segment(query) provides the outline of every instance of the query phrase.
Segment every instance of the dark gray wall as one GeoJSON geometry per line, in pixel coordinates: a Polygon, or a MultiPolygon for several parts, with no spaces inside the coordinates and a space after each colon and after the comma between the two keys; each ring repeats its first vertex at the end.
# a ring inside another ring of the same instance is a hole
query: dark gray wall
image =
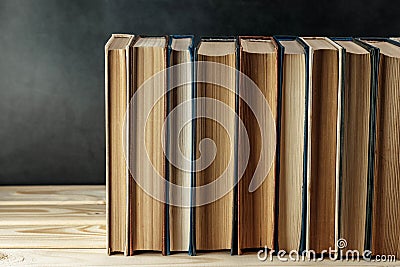
{"type": "Polygon", "coordinates": [[[271,1],[203,0],[199,1],[183,0],[178,1],[162,0],[111,1],[105,0],[0,0],[0,173],[0,184],[101,184],[105,182],[104,165],[104,100],[103,47],[112,32],[149,34],[154,35],[168,34],[225,35],[261,35],[282,34],[314,35],[362,35],[369,36],[400,35],[400,15],[399,4],[383,1],[344,0],[335,2],[311,1],[306,2],[278,0],[271,1]]]}

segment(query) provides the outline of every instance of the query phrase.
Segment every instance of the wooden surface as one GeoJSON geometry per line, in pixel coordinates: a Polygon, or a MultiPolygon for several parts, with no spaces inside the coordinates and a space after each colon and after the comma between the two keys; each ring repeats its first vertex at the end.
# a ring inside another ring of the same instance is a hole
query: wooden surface
{"type": "Polygon", "coordinates": [[[275,257],[270,261],[259,261],[255,253],[238,256],[231,256],[226,252],[218,252],[203,254],[196,256],[189,256],[183,253],[166,256],[162,256],[161,253],[146,253],[128,257],[120,255],[108,256],[105,249],[70,249],[64,250],[58,249],[28,249],[24,250],[8,249],[6,250],[0,250],[0,266],[39,266],[43,267],[48,266],[173,266],[271,266],[371,266],[398,266],[398,262],[387,262],[383,263],[360,261],[361,262],[353,261],[328,261],[330,260],[304,262],[280,261],[275,257]]]}
{"type": "MultiPolygon", "coordinates": [[[[144,253],[129,257],[118,255],[108,256],[105,247],[105,186],[41,186],[39,187],[0,187],[0,266],[136,266],[226,266],[253,266],[274,265],[285,266],[289,265],[314,266],[328,265],[335,266],[376,266],[376,262],[350,262],[342,261],[302,262],[280,261],[275,257],[270,261],[259,261],[256,252],[247,253],[240,256],[230,256],[228,252],[199,253],[198,256],[189,256],[185,253],[179,253],[168,256],[161,256],[161,253],[144,253]],[[71,247],[81,247],[75,250],[71,247]],[[94,249],[84,249],[90,247],[94,249]]],[[[397,262],[391,263],[378,263],[378,266],[395,266],[397,262]]]]}
{"type": "Polygon", "coordinates": [[[105,248],[106,243],[105,229],[105,186],[42,186],[20,187],[5,186],[0,188],[0,248],[105,248]]]}
{"type": "Polygon", "coordinates": [[[93,204],[105,205],[105,186],[22,186],[0,186],[0,206],[13,205],[32,205],[36,206],[41,205],[70,205],[93,204]]]}

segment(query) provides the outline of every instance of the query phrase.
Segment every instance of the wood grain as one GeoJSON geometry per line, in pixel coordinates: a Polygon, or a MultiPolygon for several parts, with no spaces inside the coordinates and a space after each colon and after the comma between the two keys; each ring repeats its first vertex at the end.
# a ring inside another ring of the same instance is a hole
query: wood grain
{"type": "Polygon", "coordinates": [[[80,224],[93,223],[102,224],[105,217],[105,205],[31,205],[27,206],[19,205],[7,205],[9,206],[2,205],[0,208],[0,213],[2,218],[0,222],[0,227],[12,224],[15,225],[47,225],[56,224],[60,225],[77,224],[82,223],[80,224]]]}
{"type": "Polygon", "coordinates": [[[69,205],[92,204],[105,204],[105,185],[91,186],[79,185],[81,186],[0,186],[0,206],[5,205],[69,205]]]}
{"type": "Polygon", "coordinates": [[[105,186],[46,186],[14,187],[9,186],[0,188],[0,248],[106,248],[106,239],[105,234],[106,230],[105,211],[105,186]]]}
{"type": "Polygon", "coordinates": [[[0,226],[0,248],[27,248],[25,249],[35,248],[106,248],[105,225],[105,217],[102,222],[98,224],[90,224],[84,221],[80,223],[72,224],[54,224],[53,221],[49,222],[52,225],[21,225],[23,226],[14,225],[0,226]]]}
{"type": "MultiPolygon", "coordinates": [[[[168,265],[187,266],[276,266],[299,266],[379,266],[376,262],[365,262],[329,261],[331,260],[304,262],[279,261],[276,256],[270,261],[259,261],[256,252],[249,253],[239,256],[232,256],[227,252],[198,253],[198,257],[189,256],[185,253],[178,253],[168,256],[162,256],[158,253],[150,252],[139,254],[132,257],[125,257],[121,255],[108,256],[105,247],[105,218],[96,217],[91,221],[101,220],[101,226],[95,226],[66,224],[62,225],[62,213],[65,212],[70,217],[79,217],[82,210],[83,216],[86,220],[103,205],[97,205],[93,208],[82,208],[78,203],[75,208],[70,207],[43,205],[47,207],[40,209],[40,205],[32,205],[26,208],[22,205],[18,207],[19,211],[12,211],[15,206],[9,210],[2,205],[3,210],[0,214],[1,220],[8,219],[10,223],[12,218],[29,216],[31,220],[37,215],[42,218],[47,218],[52,209],[56,217],[60,217],[59,226],[43,225],[31,227],[25,225],[21,227],[10,225],[8,229],[0,226],[0,266],[127,266],[164,266],[168,265]],[[68,245],[69,249],[53,249],[55,248],[68,245]],[[80,249],[70,249],[73,247],[80,247],[80,249]],[[83,249],[86,248],[100,248],[98,249],[83,249]],[[36,212],[35,208],[42,211],[36,212]],[[13,249],[18,247],[23,249],[13,249]]],[[[72,196],[85,196],[84,192],[88,192],[88,196],[104,195],[105,186],[82,186],[82,192],[79,186],[51,186],[55,192],[70,192],[72,196]]],[[[43,189],[43,187],[15,187],[7,193],[14,195],[13,191],[23,192],[35,191],[39,192],[38,188],[43,189]]],[[[384,262],[380,266],[398,266],[398,262],[384,262]]],[[[25,203],[27,197],[21,196],[21,203],[25,203]]],[[[4,187],[0,187],[1,191],[5,191],[4,187]]],[[[54,194],[50,194],[54,197],[51,201],[55,201],[54,194]]],[[[61,198],[66,197],[62,193],[61,198]]],[[[99,199],[104,201],[104,197],[99,199]]],[[[101,210],[105,211],[105,207],[101,210]]]]}
{"type": "Polygon", "coordinates": [[[226,266],[398,266],[398,262],[386,262],[382,263],[361,261],[331,261],[327,259],[323,261],[316,261],[294,262],[285,257],[286,261],[280,261],[277,257],[273,257],[273,260],[259,261],[255,252],[246,254],[239,256],[231,256],[225,252],[199,253],[198,256],[189,256],[184,253],[179,253],[168,256],[162,256],[158,253],[148,253],[138,254],[132,257],[126,257],[119,255],[107,256],[105,249],[70,249],[66,250],[48,249],[26,249],[24,250],[10,249],[0,250],[0,266],[38,266],[42,267],[51,266],[131,266],[226,266]]]}

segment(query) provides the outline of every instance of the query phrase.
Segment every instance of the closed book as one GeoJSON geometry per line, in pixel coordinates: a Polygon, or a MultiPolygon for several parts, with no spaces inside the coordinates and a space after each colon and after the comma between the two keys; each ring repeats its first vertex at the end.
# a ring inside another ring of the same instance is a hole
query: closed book
{"type": "Polygon", "coordinates": [[[109,254],[114,253],[121,253],[128,254],[128,222],[129,212],[128,208],[129,204],[129,174],[128,165],[126,161],[127,149],[127,141],[128,135],[124,132],[126,129],[125,118],[130,97],[130,47],[135,39],[132,35],[122,34],[113,34],[105,46],[105,121],[106,143],[106,191],[107,205],[106,209],[107,239],[107,250],[109,254]]]}
{"type": "Polygon", "coordinates": [[[134,44],[130,47],[131,63],[131,82],[130,89],[131,99],[129,108],[129,156],[128,161],[133,181],[130,186],[129,226],[129,250],[131,255],[138,251],[161,251],[163,255],[167,255],[166,226],[166,185],[165,181],[166,173],[166,156],[164,151],[163,142],[166,138],[163,128],[167,113],[167,56],[168,38],[164,36],[157,37],[147,36],[138,36],[134,44]]]}
{"type": "Polygon", "coordinates": [[[278,124],[274,124],[278,119],[278,47],[274,39],[270,37],[250,36],[240,36],[239,40],[240,50],[240,59],[239,70],[246,78],[239,78],[239,116],[245,127],[245,131],[238,130],[238,172],[241,177],[238,184],[238,251],[240,255],[244,250],[265,248],[274,249],[274,236],[276,220],[275,216],[276,194],[277,161],[279,157],[273,157],[276,151],[276,145],[269,142],[269,138],[276,133],[278,124]],[[262,183],[253,191],[250,187],[253,177],[256,173],[256,169],[262,172],[264,176],[258,177],[262,183]],[[263,128],[257,120],[261,118],[264,124],[268,119],[271,127],[263,128]],[[244,151],[249,149],[249,158],[244,158],[244,151]],[[270,163],[265,156],[271,153],[270,159],[274,162],[270,163]],[[253,82],[253,87],[247,77],[253,82]]]}
{"type": "Polygon", "coordinates": [[[376,124],[376,128],[375,139],[376,137],[375,150],[372,198],[370,203],[372,209],[370,221],[371,227],[371,232],[370,241],[367,248],[371,250],[373,255],[395,255],[397,259],[400,255],[400,247],[398,242],[400,234],[400,227],[399,223],[400,209],[398,202],[400,195],[400,180],[399,176],[400,164],[400,142],[399,138],[400,126],[399,106],[400,90],[399,76],[400,64],[400,43],[386,38],[362,38],[361,40],[371,46],[375,47],[379,55],[379,61],[375,70],[377,74],[376,124]]]}
{"type": "Polygon", "coordinates": [[[194,135],[194,124],[192,120],[194,116],[194,57],[193,36],[183,35],[174,35],[169,37],[168,54],[168,95],[167,99],[168,113],[170,118],[167,122],[168,128],[167,145],[167,152],[169,156],[166,178],[171,184],[167,189],[168,199],[166,205],[167,209],[166,216],[166,222],[167,228],[166,232],[167,254],[176,251],[186,251],[191,255],[195,255],[193,240],[193,214],[194,210],[192,206],[193,171],[194,135]]]}
{"type": "Polygon", "coordinates": [[[237,107],[236,86],[237,47],[235,38],[216,38],[214,39],[202,39],[196,50],[196,94],[197,100],[196,107],[196,158],[195,197],[196,201],[195,214],[195,250],[231,250],[232,253],[236,253],[237,247],[237,196],[235,182],[237,152],[236,147],[237,138],[236,133],[236,121],[235,112],[237,107]],[[234,112],[221,112],[225,110],[234,112]]]}
{"type": "Polygon", "coordinates": [[[341,166],[340,196],[339,209],[339,238],[346,240],[346,246],[341,249],[345,252],[349,250],[354,250],[363,251],[368,242],[369,236],[369,215],[371,211],[370,204],[372,186],[371,181],[374,167],[374,163],[376,96],[376,77],[375,70],[377,66],[377,55],[376,50],[371,46],[353,38],[337,38],[330,38],[343,47],[343,97],[344,101],[342,117],[342,126],[343,132],[341,166]]]}
{"type": "Polygon", "coordinates": [[[309,123],[310,130],[309,135],[308,150],[309,156],[308,161],[309,167],[308,186],[307,237],[306,248],[313,250],[318,253],[331,249],[336,249],[336,242],[338,238],[338,218],[339,196],[341,140],[342,93],[342,47],[327,38],[317,37],[307,37],[302,39],[310,48],[309,61],[310,108],[309,123]]]}
{"type": "Polygon", "coordinates": [[[309,48],[303,41],[296,37],[286,36],[276,36],[275,38],[279,46],[279,90],[281,95],[280,100],[279,169],[276,211],[277,222],[276,227],[276,244],[275,249],[282,249],[286,251],[291,251],[293,250],[301,252],[305,249],[306,237],[307,195],[308,166],[309,119],[309,108],[310,104],[308,72],[309,68],[309,48]]]}

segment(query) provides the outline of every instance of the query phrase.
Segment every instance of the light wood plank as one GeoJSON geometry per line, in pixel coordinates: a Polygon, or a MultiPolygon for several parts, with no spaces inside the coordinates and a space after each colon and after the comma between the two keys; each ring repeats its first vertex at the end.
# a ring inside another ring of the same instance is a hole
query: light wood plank
{"type": "Polygon", "coordinates": [[[345,261],[331,261],[327,259],[323,261],[309,262],[304,262],[280,261],[275,256],[272,261],[267,260],[262,262],[258,260],[256,253],[252,253],[239,256],[231,256],[226,252],[217,252],[202,254],[195,256],[189,256],[183,253],[175,254],[168,256],[161,256],[160,253],[149,253],[141,254],[130,257],[126,257],[119,255],[107,256],[106,249],[78,250],[63,250],[47,249],[37,250],[33,249],[21,250],[7,249],[9,250],[0,250],[0,266],[167,266],[175,265],[186,266],[281,266],[319,266],[323,265],[328,266],[396,266],[396,262],[387,262],[383,263],[360,261],[349,262],[345,261]]]}
{"type": "Polygon", "coordinates": [[[34,206],[9,205],[11,206],[0,206],[0,244],[0,248],[101,248],[105,248],[106,244],[105,205],[60,205],[46,206],[42,205],[34,206]]]}
{"type": "MultiPolygon", "coordinates": [[[[324,260],[323,262],[283,262],[274,257],[272,261],[259,261],[255,252],[245,254],[241,256],[230,256],[228,252],[199,253],[198,256],[192,257],[184,253],[179,253],[168,256],[161,256],[161,253],[144,253],[129,257],[118,255],[108,256],[105,247],[105,220],[104,215],[105,205],[50,205],[46,205],[0,205],[0,266],[142,266],[146,265],[157,266],[173,265],[192,266],[238,266],[242,265],[251,266],[271,265],[285,266],[289,265],[316,266],[326,265],[335,266],[377,266],[375,262],[353,262],[324,260]],[[103,248],[101,249],[53,249],[62,247],[77,248],[103,248]],[[13,249],[18,247],[26,249],[13,249]]],[[[64,192],[68,191],[75,196],[84,195],[82,192],[86,190],[89,196],[97,196],[100,192],[90,193],[92,187],[58,187],[64,192]]],[[[60,203],[56,200],[58,191],[49,194],[49,187],[44,187],[44,191],[50,195],[51,203],[60,203]]],[[[15,187],[14,192],[31,192],[30,187],[15,187]]],[[[384,262],[380,266],[395,266],[399,262],[384,262]]],[[[94,191],[104,188],[95,186],[94,191]]],[[[62,198],[72,200],[66,196],[61,194],[62,198]]],[[[46,199],[38,194],[37,199],[46,199]]],[[[0,195],[4,196],[4,186],[0,195]]],[[[17,203],[19,198],[13,197],[17,203]]],[[[13,195],[11,189],[8,195],[13,195]]],[[[41,190],[32,190],[38,192],[41,190]]]]}
{"type": "Polygon", "coordinates": [[[96,224],[101,225],[105,225],[105,205],[31,205],[27,206],[15,205],[10,205],[8,206],[0,206],[0,214],[1,218],[0,223],[0,227],[13,225],[17,226],[30,225],[72,225],[87,224],[91,225],[96,224]]]}
{"type": "Polygon", "coordinates": [[[31,186],[29,187],[9,186],[0,187],[0,248],[106,248],[105,186],[31,186]]]}
{"type": "Polygon", "coordinates": [[[95,204],[105,204],[105,186],[101,185],[96,186],[0,186],[0,206],[7,205],[48,205],[95,204]]]}
{"type": "Polygon", "coordinates": [[[79,225],[43,225],[9,226],[0,226],[0,248],[50,248],[106,248],[105,225],[98,225],[94,224],[90,225],[84,225],[83,223],[79,225]]]}

